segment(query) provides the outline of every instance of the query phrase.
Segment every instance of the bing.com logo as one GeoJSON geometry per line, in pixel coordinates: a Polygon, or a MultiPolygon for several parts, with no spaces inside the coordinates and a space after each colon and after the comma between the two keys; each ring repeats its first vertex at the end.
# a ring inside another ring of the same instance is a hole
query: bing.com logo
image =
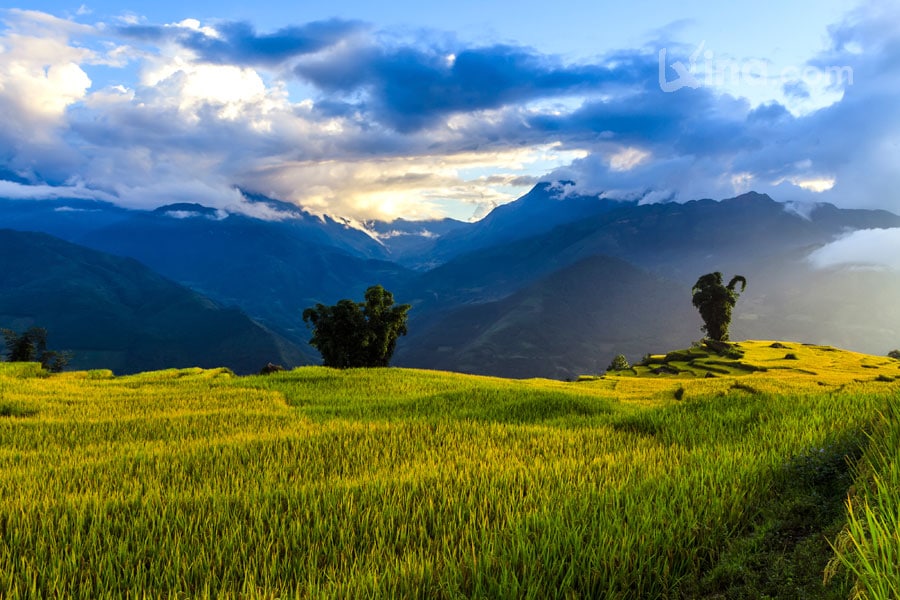
{"type": "Polygon", "coordinates": [[[660,49],[658,55],[658,79],[660,88],[663,92],[672,93],[684,88],[696,89],[702,87],[726,86],[736,84],[761,86],[794,84],[802,83],[809,87],[853,85],[853,68],[848,66],[833,66],[822,68],[809,65],[802,67],[786,67],[775,73],[770,73],[771,67],[769,62],[757,59],[751,59],[742,61],[717,59],[712,51],[705,48],[705,41],[699,44],[689,58],[687,64],[679,60],[668,63],[668,48],[660,49]],[[670,79],[670,72],[674,72],[674,77],[670,79]]]}

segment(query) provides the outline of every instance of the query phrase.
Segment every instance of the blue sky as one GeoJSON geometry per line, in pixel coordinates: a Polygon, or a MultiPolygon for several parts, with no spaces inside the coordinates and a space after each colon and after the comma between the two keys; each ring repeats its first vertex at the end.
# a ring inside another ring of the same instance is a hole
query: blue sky
{"type": "Polygon", "coordinates": [[[652,201],[729,197],[753,189],[785,201],[828,202],[850,207],[881,207],[900,213],[900,11],[894,2],[821,1],[716,3],[692,1],[578,2],[329,2],[285,4],[221,0],[134,4],[30,0],[27,7],[0,9],[0,195],[19,197],[76,196],[106,199],[125,206],[150,208],[179,200],[250,211],[237,187],[295,202],[313,211],[354,219],[476,217],[520,195],[541,179],[572,179],[579,191],[652,201]]]}

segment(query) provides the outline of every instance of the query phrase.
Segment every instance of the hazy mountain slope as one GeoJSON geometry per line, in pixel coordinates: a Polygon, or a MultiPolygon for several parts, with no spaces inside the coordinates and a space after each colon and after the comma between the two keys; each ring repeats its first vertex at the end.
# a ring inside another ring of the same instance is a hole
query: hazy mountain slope
{"type": "Polygon", "coordinates": [[[318,302],[332,303],[344,297],[360,298],[368,285],[381,283],[390,289],[406,270],[392,263],[362,258],[328,245],[298,236],[292,226],[233,215],[217,222],[203,217],[178,218],[157,214],[142,214],[106,229],[93,232],[87,239],[88,245],[114,254],[136,258],[160,273],[204,294],[223,304],[237,306],[253,317],[304,345],[305,354],[312,360],[318,355],[305,345],[310,335],[301,319],[302,310],[318,302]]]}
{"type": "Polygon", "coordinates": [[[720,201],[700,200],[682,204],[670,203],[620,208],[593,221],[583,221],[555,230],[547,237],[561,237],[570,243],[564,258],[570,260],[597,253],[619,256],[650,269],[693,283],[697,271],[725,263],[740,265],[776,260],[784,254],[803,248],[821,245],[850,230],[900,226],[900,217],[886,211],[838,209],[830,205],[820,205],[806,217],[791,210],[790,206],[772,200],[769,196],[751,192],[734,198],[720,201]]]}
{"type": "Polygon", "coordinates": [[[0,228],[7,228],[22,231],[35,231],[45,233],[77,243],[86,233],[104,228],[129,218],[133,212],[103,201],[76,199],[56,199],[28,200],[0,198],[0,228]]]}
{"type": "MultiPolygon", "coordinates": [[[[402,293],[414,302],[412,330],[423,329],[428,334],[410,341],[410,350],[402,354],[445,368],[458,368],[485,373],[522,374],[533,368],[535,373],[552,374],[568,367],[543,368],[523,353],[517,326],[494,327],[508,320],[511,309],[506,303],[556,275],[564,276],[572,266],[599,256],[614,256],[674,282],[683,291],[672,300],[687,310],[667,324],[662,312],[649,312],[659,322],[638,321],[632,333],[638,339],[671,329],[674,337],[665,345],[680,344],[701,337],[700,322],[690,305],[690,287],[702,273],[720,269],[727,277],[740,272],[751,282],[736,311],[733,335],[737,338],[792,338],[839,345],[877,354],[886,352],[900,337],[900,313],[890,290],[900,289],[900,278],[891,272],[869,273],[844,270],[816,271],[806,259],[811,251],[851,229],[900,226],[900,217],[884,211],[843,210],[824,204],[804,216],[764,195],[752,193],[719,202],[704,200],[682,204],[622,205],[596,216],[556,227],[550,232],[469,252],[411,280],[402,293]],[[510,367],[508,356],[516,356],[526,368],[510,367]],[[686,317],[694,325],[683,329],[686,317]]],[[[640,293],[624,294],[606,299],[613,314],[644,302],[640,293]]],[[[615,287],[618,274],[596,270],[591,277],[599,290],[615,287]]],[[[547,353],[559,365],[579,354],[547,353]]],[[[575,288],[571,296],[589,295],[591,290],[575,288]]],[[[550,349],[558,339],[544,339],[540,343],[550,349]]],[[[595,331],[614,326],[598,322],[595,331]]],[[[561,330],[548,326],[548,338],[561,330]]],[[[593,366],[573,361],[570,368],[593,366]]],[[[569,336],[559,332],[559,340],[569,336]]]]}
{"type": "Polygon", "coordinates": [[[159,273],[193,289],[226,306],[236,306],[297,342],[307,360],[318,360],[318,355],[306,343],[310,336],[300,317],[304,309],[318,302],[332,303],[344,297],[360,298],[368,285],[380,283],[391,289],[407,270],[400,266],[373,258],[387,254],[387,248],[367,233],[330,219],[315,217],[290,204],[251,194],[245,194],[251,208],[268,218],[264,219],[229,213],[193,203],[176,203],[150,211],[127,210],[107,203],[78,200],[0,200],[0,227],[47,232],[100,251],[137,259],[159,273]]]}
{"type": "Polygon", "coordinates": [[[239,372],[254,372],[269,361],[296,364],[302,360],[297,348],[251,320],[237,309],[224,309],[198,294],[164,278],[135,261],[106,254],[75,245],[44,234],[0,230],[0,314],[0,325],[21,331],[35,325],[48,328],[51,348],[72,350],[75,354],[72,366],[76,368],[110,368],[119,373],[171,367],[200,366],[204,367],[227,366],[239,372]]]}
{"type": "Polygon", "coordinates": [[[436,241],[430,255],[434,261],[443,262],[465,253],[546,233],[555,227],[592,218],[623,206],[633,206],[634,202],[623,202],[601,198],[595,195],[588,196],[571,193],[567,188],[572,182],[544,183],[538,184],[529,192],[515,201],[495,208],[483,219],[466,227],[453,230],[436,241]]]}
{"type": "Polygon", "coordinates": [[[275,229],[284,228],[292,235],[306,242],[332,247],[352,255],[364,258],[385,259],[389,258],[387,248],[370,234],[355,226],[328,216],[315,216],[294,204],[277,200],[258,194],[242,191],[243,196],[250,204],[251,213],[261,207],[268,209],[260,212],[264,215],[273,215],[278,218],[269,217],[256,220],[262,223],[268,223],[275,229]]]}
{"type": "Polygon", "coordinates": [[[849,348],[860,352],[883,355],[900,344],[900,274],[887,270],[863,269],[848,267],[817,270],[810,267],[803,253],[798,252],[796,256],[784,256],[782,260],[759,266],[748,276],[751,284],[741,297],[735,311],[732,329],[734,338],[790,339],[849,348]]]}
{"type": "MultiPolygon", "coordinates": [[[[573,266],[599,257],[616,258],[685,289],[677,302],[689,302],[689,288],[700,274],[715,270],[746,275],[751,282],[735,315],[735,337],[793,337],[881,354],[900,325],[886,289],[892,289],[897,275],[815,271],[806,259],[811,251],[854,229],[900,226],[900,217],[884,211],[843,210],[829,205],[799,208],[753,193],[718,202],[710,200],[643,205],[561,193],[561,187],[542,184],[515,202],[499,207],[481,222],[469,224],[452,221],[371,223],[367,226],[385,242],[333,220],[312,217],[292,205],[248,194],[251,204],[270,217],[274,211],[289,218],[266,220],[226,213],[191,203],[172,204],[153,211],[131,211],[88,201],[0,201],[0,225],[8,221],[21,228],[43,226],[107,252],[136,258],[155,270],[227,306],[236,306],[297,344],[308,361],[319,361],[318,354],[306,344],[310,335],[301,318],[302,310],[318,302],[333,303],[342,298],[361,299],[365,288],[378,282],[393,292],[398,301],[412,303],[409,338],[399,341],[397,364],[428,359],[445,369],[498,368],[497,372],[525,374],[528,368],[544,369],[525,355],[516,328],[503,326],[485,342],[485,324],[508,321],[515,312],[505,302],[529,293],[555,274],[565,278],[573,266]],[[412,271],[394,262],[369,258],[384,255],[420,266],[447,261],[427,271],[412,271]],[[521,369],[507,358],[520,355],[521,369]],[[425,227],[440,237],[420,235],[425,227]],[[439,362],[433,355],[436,347],[442,347],[439,362]],[[494,363],[486,358],[491,351],[499,357],[494,363]],[[425,332],[437,342],[428,347],[425,332]]],[[[615,287],[620,272],[592,270],[592,288],[574,286],[573,297],[615,287]]],[[[616,314],[644,301],[637,292],[606,298],[607,311],[616,314]]],[[[562,365],[580,353],[552,350],[556,367],[534,372],[553,373],[572,368],[597,368],[596,363],[562,365]]],[[[639,341],[660,330],[654,317],[638,322],[633,333],[639,341]]],[[[670,345],[679,345],[701,336],[697,320],[687,338],[677,328],[670,345]]],[[[557,338],[540,341],[549,351],[567,337],[561,332],[557,338]]],[[[600,344],[592,342],[591,351],[600,357],[600,344]]],[[[612,327],[597,320],[596,328],[612,327]]]]}
{"type": "Polygon", "coordinates": [[[820,206],[806,219],[765,195],[750,193],[724,201],[700,200],[682,204],[670,203],[647,205],[622,204],[602,214],[556,227],[548,232],[507,243],[501,243],[461,255],[415,278],[409,286],[409,293],[427,305],[439,305],[498,299],[542,276],[591,256],[614,256],[683,283],[692,284],[699,274],[713,270],[754,270],[756,265],[766,265],[800,249],[811,249],[829,242],[839,235],[853,229],[900,226],[900,217],[884,211],[841,210],[829,205],[820,206]]]}
{"type": "Polygon", "coordinates": [[[618,259],[606,257],[592,257],[560,270],[499,301],[469,306],[451,312],[419,333],[413,334],[402,349],[397,361],[405,365],[516,377],[545,377],[562,378],[603,371],[616,353],[624,353],[633,361],[657,347],[680,347],[699,337],[700,321],[690,304],[690,291],[683,286],[660,278],[618,259]]]}
{"type": "Polygon", "coordinates": [[[388,257],[392,260],[409,267],[418,268],[425,268],[434,266],[435,261],[432,250],[437,241],[445,237],[450,233],[471,228],[474,224],[464,222],[449,218],[425,221],[410,221],[403,219],[397,219],[391,222],[375,221],[366,224],[367,228],[376,235],[386,248],[388,257]]]}

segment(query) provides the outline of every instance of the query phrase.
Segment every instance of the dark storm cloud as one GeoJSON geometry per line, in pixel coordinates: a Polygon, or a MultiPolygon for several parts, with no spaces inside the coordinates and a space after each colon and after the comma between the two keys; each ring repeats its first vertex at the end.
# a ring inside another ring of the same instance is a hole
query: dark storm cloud
{"type": "Polygon", "coordinates": [[[328,93],[348,95],[365,91],[368,107],[376,118],[400,131],[414,131],[428,126],[448,115],[523,104],[533,100],[588,93],[626,80],[632,83],[634,76],[632,65],[611,67],[599,64],[565,65],[554,57],[540,54],[528,48],[505,45],[465,49],[455,52],[445,49],[412,47],[388,48],[366,45],[331,54],[323,59],[303,61],[295,68],[296,74],[328,93]]]}
{"type": "MultiPolygon", "coordinates": [[[[589,97],[575,110],[558,114],[543,113],[527,117],[526,124],[531,129],[559,136],[570,143],[635,145],[647,149],[695,155],[720,155],[756,145],[752,132],[748,130],[748,120],[762,117],[751,112],[747,102],[703,88],[694,90],[686,88],[674,93],[664,93],[657,84],[657,57],[647,53],[636,52],[629,54],[620,53],[619,60],[629,67],[618,74],[617,82],[631,84],[601,98],[589,97]]],[[[768,109],[776,112],[784,109],[779,105],[768,109]]]]}
{"type": "Polygon", "coordinates": [[[273,65],[295,57],[321,51],[364,29],[364,25],[355,21],[334,19],[312,22],[298,26],[290,26],[268,34],[260,34],[247,22],[224,22],[215,24],[216,36],[203,30],[182,26],[126,26],[118,29],[119,33],[125,36],[149,42],[173,41],[184,47],[194,51],[205,61],[220,64],[253,65],[273,65]]]}

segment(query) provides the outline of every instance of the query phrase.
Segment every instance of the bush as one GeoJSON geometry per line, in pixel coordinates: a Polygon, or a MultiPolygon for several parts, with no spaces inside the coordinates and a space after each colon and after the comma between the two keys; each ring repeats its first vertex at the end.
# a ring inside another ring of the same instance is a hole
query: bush
{"type": "Polygon", "coordinates": [[[890,351],[887,356],[891,358],[897,359],[900,360],[900,350],[896,349],[891,351],[890,351]]]}
{"type": "Polygon", "coordinates": [[[260,370],[259,375],[267,375],[279,372],[285,371],[285,369],[282,365],[274,364],[270,362],[260,370]]]}

